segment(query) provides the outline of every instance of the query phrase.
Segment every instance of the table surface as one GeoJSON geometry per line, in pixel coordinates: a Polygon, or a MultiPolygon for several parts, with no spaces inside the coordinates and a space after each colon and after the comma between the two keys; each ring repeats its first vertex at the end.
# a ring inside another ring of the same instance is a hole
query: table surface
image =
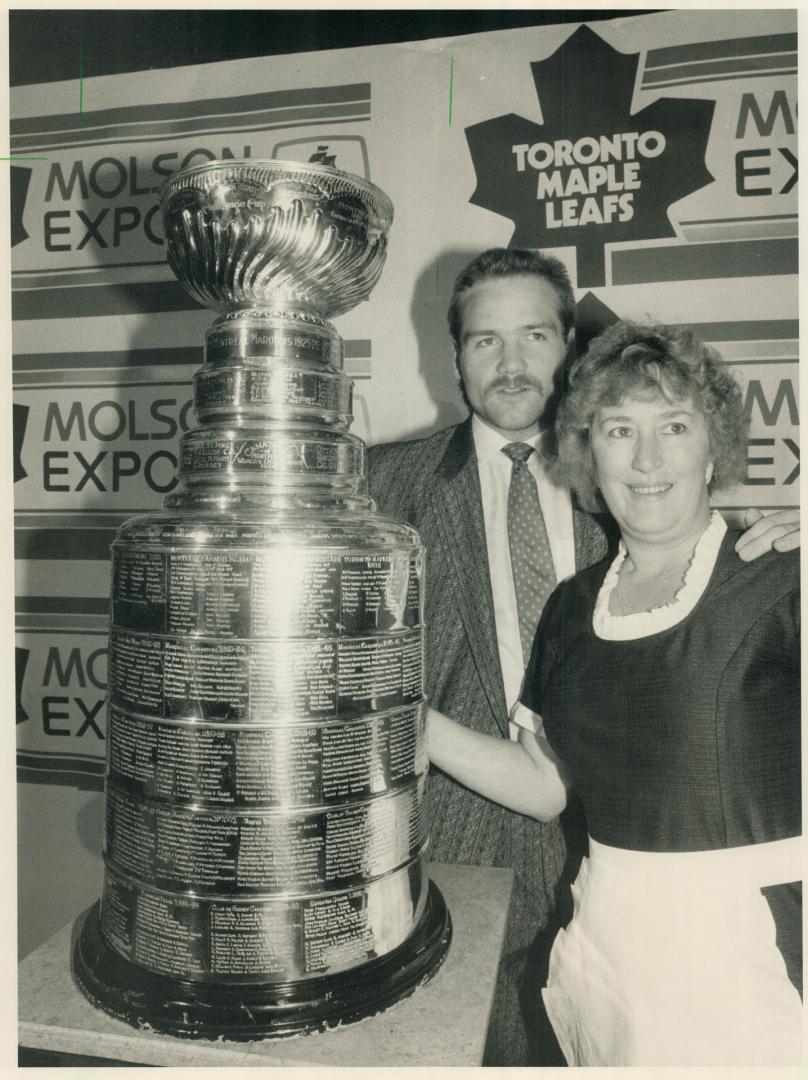
{"type": "Polygon", "coordinates": [[[434,864],[429,873],[442,892],[452,915],[453,937],[444,965],[429,983],[383,1013],[338,1030],[286,1039],[242,1042],[188,1040],[135,1029],[94,1008],[77,989],[70,974],[71,945],[75,924],[67,925],[19,964],[19,1043],[25,1047],[161,1066],[478,1066],[481,1062],[513,878],[511,870],[487,867],[434,864]]]}

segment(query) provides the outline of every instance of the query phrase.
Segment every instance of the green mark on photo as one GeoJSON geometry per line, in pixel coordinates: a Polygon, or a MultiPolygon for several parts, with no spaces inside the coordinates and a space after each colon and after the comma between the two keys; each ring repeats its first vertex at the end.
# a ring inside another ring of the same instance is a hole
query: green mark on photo
{"type": "Polygon", "coordinates": [[[84,67],[84,37],[82,33],[80,40],[80,49],[79,94],[79,111],[80,115],[83,115],[83,89],[84,67]]]}
{"type": "Polygon", "coordinates": [[[453,84],[454,62],[453,53],[450,58],[450,69],[449,92],[449,104],[448,121],[450,127],[452,123],[453,95],[453,84]]]}

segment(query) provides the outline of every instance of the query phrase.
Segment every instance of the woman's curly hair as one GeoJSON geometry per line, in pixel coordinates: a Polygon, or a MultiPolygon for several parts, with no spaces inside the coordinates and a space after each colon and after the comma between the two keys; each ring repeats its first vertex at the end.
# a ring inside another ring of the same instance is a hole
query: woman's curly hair
{"type": "Polygon", "coordinates": [[[567,389],[557,414],[558,470],[562,480],[575,491],[583,508],[599,512],[606,506],[599,495],[590,438],[591,425],[598,407],[618,404],[628,396],[646,397],[660,395],[671,401],[691,399],[706,419],[713,467],[710,491],[730,486],[745,477],[747,465],[747,421],[740,387],[716,351],[700,342],[692,332],[684,327],[648,326],[621,320],[592,340],[586,353],[576,360],[569,371],[567,389]]]}

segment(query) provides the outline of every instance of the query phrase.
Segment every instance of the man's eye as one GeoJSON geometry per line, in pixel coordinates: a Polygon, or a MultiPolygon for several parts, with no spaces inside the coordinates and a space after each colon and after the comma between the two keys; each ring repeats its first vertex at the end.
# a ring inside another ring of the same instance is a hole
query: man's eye
{"type": "Polygon", "coordinates": [[[541,331],[532,331],[529,335],[529,340],[534,341],[542,341],[546,340],[546,335],[541,331]]]}
{"type": "Polygon", "coordinates": [[[610,437],[622,439],[630,437],[632,433],[632,429],[629,427],[621,425],[614,428],[610,429],[608,433],[610,437]]]}
{"type": "Polygon", "coordinates": [[[488,348],[492,346],[494,342],[493,337],[489,337],[478,338],[475,344],[475,348],[488,348]]]}
{"type": "Polygon", "coordinates": [[[664,429],[666,433],[677,434],[684,433],[687,429],[685,424],[681,422],[673,422],[664,429]]]}

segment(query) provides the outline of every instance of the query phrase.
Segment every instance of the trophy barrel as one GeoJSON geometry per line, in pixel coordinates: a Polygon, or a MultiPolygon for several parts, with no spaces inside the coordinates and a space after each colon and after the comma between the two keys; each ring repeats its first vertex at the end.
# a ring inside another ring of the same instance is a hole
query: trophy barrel
{"type": "Polygon", "coordinates": [[[425,705],[423,697],[423,550],[415,530],[380,516],[365,491],[363,442],[349,433],[352,382],[342,373],[342,343],[324,314],[343,309],[371,287],[381,269],[392,210],[385,196],[366,182],[323,167],[227,162],[179,173],[166,187],[164,202],[169,261],[188,291],[221,311],[206,336],[204,363],[193,379],[198,426],[182,436],[178,487],[161,510],[125,522],[113,543],[103,894],[86,919],[74,951],[75,979],[90,1001],[119,1019],[174,1035],[236,1039],[290,1036],[348,1023],[383,1010],[430,978],[444,958],[452,934],[448,910],[427,872],[425,705]]]}

